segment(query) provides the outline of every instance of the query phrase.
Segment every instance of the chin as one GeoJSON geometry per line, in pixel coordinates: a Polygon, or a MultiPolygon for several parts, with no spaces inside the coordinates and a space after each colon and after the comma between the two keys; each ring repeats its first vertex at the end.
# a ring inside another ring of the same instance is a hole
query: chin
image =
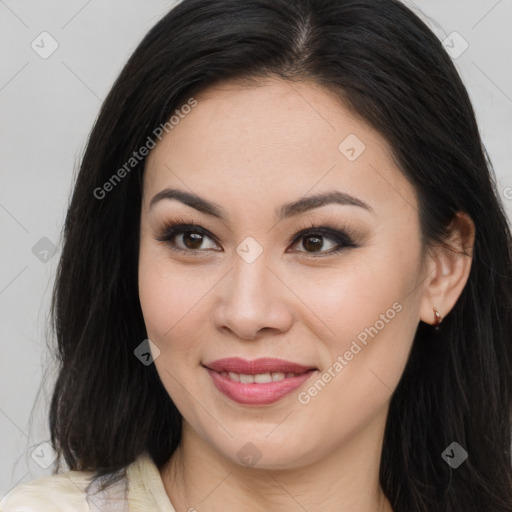
{"type": "Polygon", "coordinates": [[[214,447],[227,459],[241,467],[265,470],[284,470],[298,468],[315,462],[323,457],[330,451],[332,447],[325,447],[305,442],[303,438],[292,440],[293,432],[286,433],[282,437],[271,440],[266,434],[250,436],[236,436],[236,432],[232,432],[235,437],[229,439],[225,445],[214,447]]]}

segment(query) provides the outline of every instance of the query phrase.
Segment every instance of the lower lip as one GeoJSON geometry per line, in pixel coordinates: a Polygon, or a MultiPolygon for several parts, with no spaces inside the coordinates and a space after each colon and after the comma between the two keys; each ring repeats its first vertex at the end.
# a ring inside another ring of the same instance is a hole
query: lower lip
{"type": "Polygon", "coordinates": [[[316,370],[311,370],[298,375],[294,377],[286,378],[280,381],[274,381],[267,383],[243,383],[234,381],[208,368],[206,368],[211,377],[216,388],[229,398],[240,404],[247,405],[264,405],[273,403],[279,400],[296,389],[314,374],[316,370]]]}

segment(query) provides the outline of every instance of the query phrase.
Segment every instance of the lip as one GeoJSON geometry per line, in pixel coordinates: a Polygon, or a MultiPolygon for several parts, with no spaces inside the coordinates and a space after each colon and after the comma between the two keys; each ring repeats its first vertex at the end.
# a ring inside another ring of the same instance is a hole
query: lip
{"type": "Polygon", "coordinates": [[[275,403],[299,387],[318,370],[313,367],[309,367],[285,360],[272,358],[262,358],[250,361],[239,358],[224,358],[203,365],[208,372],[216,388],[231,400],[243,405],[265,405],[275,403]],[[296,373],[295,377],[286,377],[282,380],[265,383],[247,383],[235,382],[219,372],[232,372],[250,375],[271,372],[296,373]]]}
{"type": "Polygon", "coordinates": [[[253,375],[260,373],[273,372],[296,373],[303,373],[312,370],[316,370],[315,366],[307,366],[277,358],[261,358],[250,361],[241,358],[236,357],[232,358],[225,358],[202,364],[206,367],[217,372],[225,371],[253,375]]]}

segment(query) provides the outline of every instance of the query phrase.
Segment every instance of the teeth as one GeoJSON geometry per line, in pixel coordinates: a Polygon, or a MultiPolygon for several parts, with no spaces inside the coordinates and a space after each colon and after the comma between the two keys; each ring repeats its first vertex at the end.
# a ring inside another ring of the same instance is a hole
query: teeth
{"type": "Polygon", "coordinates": [[[230,372],[222,371],[221,375],[231,380],[236,382],[247,383],[269,383],[273,381],[280,381],[286,378],[294,378],[297,374],[290,372],[286,373],[282,372],[270,372],[259,374],[254,375],[240,374],[234,372],[230,372]]]}
{"type": "Polygon", "coordinates": [[[269,373],[265,373],[263,374],[258,374],[254,375],[254,382],[259,383],[267,383],[272,382],[272,375],[269,373]]]}

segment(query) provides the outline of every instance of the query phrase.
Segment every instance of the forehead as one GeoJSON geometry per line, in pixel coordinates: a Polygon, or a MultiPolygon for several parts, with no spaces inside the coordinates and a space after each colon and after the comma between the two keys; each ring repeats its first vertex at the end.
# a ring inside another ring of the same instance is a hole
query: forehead
{"type": "Polygon", "coordinates": [[[188,114],[180,116],[179,122],[170,130],[150,153],[147,159],[144,180],[144,194],[146,202],[163,188],[179,186],[191,189],[195,193],[218,202],[217,197],[223,197],[226,204],[236,206],[237,202],[244,201],[246,209],[262,209],[270,202],[283,202],[306,194],[336,188],[375,205],[375,209],[416,204],[415,191],[393,162],[391,149],[383,137],[348,109],[334,93],[315,84],[267,80],[250,86],[231,81],[210,88],[195,97],[197,104],[188,114]]]}

